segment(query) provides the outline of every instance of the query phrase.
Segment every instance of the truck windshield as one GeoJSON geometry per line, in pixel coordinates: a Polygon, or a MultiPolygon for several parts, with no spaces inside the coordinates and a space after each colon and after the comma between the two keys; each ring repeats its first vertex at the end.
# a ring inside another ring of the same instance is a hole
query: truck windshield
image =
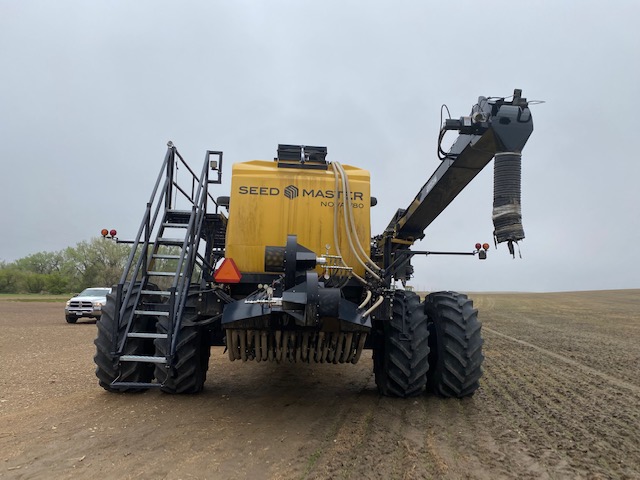
{"type": "Polygon", "coordinates": [[[109,292],[110,294],[110,289],[106,288],[89,288],[84,290],[78,295],[81,296],[106,296],[109,292]]]}

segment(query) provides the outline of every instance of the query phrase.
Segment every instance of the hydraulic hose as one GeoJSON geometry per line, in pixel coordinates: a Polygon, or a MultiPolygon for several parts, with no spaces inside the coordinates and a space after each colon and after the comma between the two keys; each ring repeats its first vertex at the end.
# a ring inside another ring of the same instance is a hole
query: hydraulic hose
{"type": "MultiPolygon", "coordinates": [[[[345,202],[345,206],[349,214],[349,218],[351,229],[356,241],[356,245],[360,253],[369,265],[375,268],[379,268],[372,260],[365,251],[360,240],[358,236],[354,218],[353,207],[350,201],[349,202],[345,202]]],[[[343,185],[344,195],[349,199],[351,198],[351,194],[350,189],[348,183],[348,177],[345,170],[340,163],[337,163],[337,166],[341,174],[343,181],[343,185]]]]}
{"type": "Polygon", "coordinates": [[[350,248],[357,261],[377,280],[381,280],[378,274],[373,271],[362,259],[359,255],[362,255],[366,261],[373,265],[375,265],[365,252],[358,237],[358,236],[353,218],[352,206],[350,202],[350,190],[348,184],[348,178],[343,168],[338,162],[334,162],[334,175],[341,177],[343,190],[343,208],[345,227],[350,248]],[[356,244],[361,253],[359,253],[354,245],[352,234],[356,241],[356,244]]]}
{"type": "Polygon", "coordinates": [[[368,303],[370,300],[372,296],[372,292],[369,290],[367,290],[365,299],[363,301],[358,307],[358,310],[360,310],[364,308],[368,303]]]}
{"type": "MultiPolygon", "coordinates": [[[[349,268],[342,256],[339,244],[338,237],[338,233],[339,203],[337,197],[334,206],[334,243],[337,255],[339,256],[341,262],[345,267],[349,268]]],[[[333,170],[335,179],[335,187],[336,197],[339,190],[339,178],[335,166],[333,170]]],[[[352,271],[351,273],[357,280],[366,285],[367,283],[363,278],[356,274],[352,271]]]]}
{"type": "Polygon", "coordinates": [[[369,316],[374,310],[378,308],[383,301],[385,296],[381,295],[380,295],[374,304],[366,311],[362,314],[362,318],[369,316]]]}
{"type": "MultiPolygon", "coordinates": [[[[351,206],[349,200],[350,196],[348,188],[346,184],[345,177],[339,167],[337,167],[338,172],[342,178],[343,191],[343,209],[345,229],[347,236],[348,243],[351,252],[361,266],[373,276],[379,280],[380,278],[361,258],[354,245],[353,236],[359,244],[359,240],[353,224],[350,220],[350,213],[349,207],[351,206]],[[348,199],[344,199],[345,194],[348,199]]],[[[365,258],[369,258],[366,255],[365,253],[365,258]]]]}

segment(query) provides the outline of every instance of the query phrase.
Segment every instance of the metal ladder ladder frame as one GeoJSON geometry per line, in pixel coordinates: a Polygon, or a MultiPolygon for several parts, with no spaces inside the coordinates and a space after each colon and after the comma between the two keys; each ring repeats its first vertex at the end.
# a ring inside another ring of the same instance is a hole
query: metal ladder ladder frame
{"type": "MultiPolygon", "coordinates": [[[[177,339],[193,273],[196,266],[201,267],[201,276],[205,268],[213,268],[208,259],[197,253],[203,234],[203,227],[207,218],[207,208],[211,200],[215,206],[215,214],[220,216],[218,204],[208,191],[208,184],[221,184],[222,168],[222,151],[207,151],[202,171],[199,177],[186,163],[173,144],[169,142],[166,154],[135,240],[131,242],[132,248],[116,291],[116,309],[113,327],[113,356],[118,362],[127,361],[149,363],[165,363],[169,369],[177,347],[177,339]],[[123,355],[128,338],[140,338],[153,339],[166,338],[170,345],[169,352],[165,357],[142,355],[123,355]],[[167,334],[151,332],[130,332],[135,319],[138,315],[163,316],[169,318],[169,326],[167,334]],[[167,310],[146,310],[140,309],[142,299],[148,295],[158,295],[168,297],[167,310]],[[191,194],[187,193],[177,182],[175,173],[179,162],[185,166],[191,175],[191,194]],[[172,286],[166,291],[148,290],[149,279],[154,276],[173,276],[172,286]],[[118,332],[121,319],[131,301],[133,288],[125,288],[126,284],[140,286],[133,301],[134,306],[129,313],[123,335],[119,338],[118,332]],[[165,272],[150,270],[155,267],[155,260],[164,258],[177,261],[175,272],[165,272]],[[171,205],[177,193],[181,193],[192,205],[191,211],[172,210],[171,205]],[[186,228],[184,239],[169,239],[162,236],[166,228],[182,228],[186,228]],[[173,245],[181,247],[180,255],[172,255],[168,258],[158,252],[161,245],[173,245]],[[154,241],[150,238],[164,204],[163,216],[154,241]],[[177,215],[189,218],[187,223],[175,223],[170,220],[177,215]],[[209,179],[209,170],[217,170],[217,179],[209,179]],[[217,156],[218,160],[211,160],[211,156],[217,156]],[[136,261],[135,256],[139,249],[140,253],[136,261]]],[[[111,386],[150,387],[161,387],[158,383],[134,384],[130,382],[120,382],[116,379],[111,386]]],[[[207,250],[211,249],[211,245],[207,245],[207,250]]]]}

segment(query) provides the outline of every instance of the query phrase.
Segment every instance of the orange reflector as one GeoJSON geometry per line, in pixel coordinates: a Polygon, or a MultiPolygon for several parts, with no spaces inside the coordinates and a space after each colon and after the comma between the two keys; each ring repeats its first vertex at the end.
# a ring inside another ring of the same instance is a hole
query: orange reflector
{"type": "Polygon", "coordinates": [[[225,258],[222,264],[214,274],[214,278],[216,282],[221,283],[238,283],[242,276],[237,267],[234,261],[230,258],[225,258]]]}
{"type": "Polygon", "coordinates": [[[107,234],[108,236],[108,232],[109,233],[107,229],[102,229],[101,232],[102,236],[105,237],[106,237],[107,234]]]}
{"type": "Polygon", "coordinates": [[[483,249],[488,250],[490,246],[488,243],[485,243],[482,245],[483,249]]]}

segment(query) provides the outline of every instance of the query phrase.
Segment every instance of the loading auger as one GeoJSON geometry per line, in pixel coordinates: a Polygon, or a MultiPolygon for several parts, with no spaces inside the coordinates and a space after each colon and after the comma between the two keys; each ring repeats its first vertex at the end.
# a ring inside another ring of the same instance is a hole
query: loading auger
{"type": "Polygon", "coordinates": [[[493,210],[494,236],[496,243],[507,242],[510,253],[514,255],[514,244],[524,239],[521,215],[521,152],[533,130],[533,123],[527,100],[521,96],[521,90],[516,89],[511,101],[501,98],[480,97],[469,115],[456,119],[447,119],[441,127],[438,144],[438,153],[441,163],[406,209],[399,209],[382,235],[376,237],[376,247],[384,265],[389,265],[396,275],[402,270],[393,260],[404,261],[408,257],[422,252],[408,252],[408,247],[424,236],[424,231],[494,157],[494,195],[493,210]],[[460,135],[447,153],[442,150],[441,143],[446,131],[458,131],[460,135]]]}
{"type": "Polygon", "coordinates": [[[469,116],[444,121],[437,145],[440,164],[407,208],[398,210],[382,234],[371,237],[370,210],[378,201],[371,196],[369,171],[337,162],[327,162],[327,148],[296,145],[280,145],[274,161],[253,160],[232,165],[231,195],[214,198],[208,187],[222,182],[222,152],[208,150],[201,174],[192,171],[171,142],[159,175],[121,279],[108,298],[98,325],[95,362],[100,385],[108,391],[126,392],[157,388],[168,393],[197,393],[205,386],[211,345],[223,345],[230,360],[288,362],[357,363],[366,349],[373,349],[373,366],[377,387],[383,395],[406,397],[428,390],[447,397],[471,396],[479,386],[483,360],[481,326],[471,300],[459,292],[431,292],[424,300],[404,286],[414,273],[410,262],[414,255],[454,254],[486,257],[487,243],[467,252],[437,252],[412,250],[414,243],[474,177],[495,157],[493,216],[495,243],[507,243],[510,253],[524,237],[520,205],[521,152],[534,127],[527,101],[517,89],[512,98],[479,98],[469,116]],[[442,139],[449,130],[459,135],[447,153],[442,148],[442,139]],[[188,173],[186,186],[177,181],[178,167],[188,173]]]}

